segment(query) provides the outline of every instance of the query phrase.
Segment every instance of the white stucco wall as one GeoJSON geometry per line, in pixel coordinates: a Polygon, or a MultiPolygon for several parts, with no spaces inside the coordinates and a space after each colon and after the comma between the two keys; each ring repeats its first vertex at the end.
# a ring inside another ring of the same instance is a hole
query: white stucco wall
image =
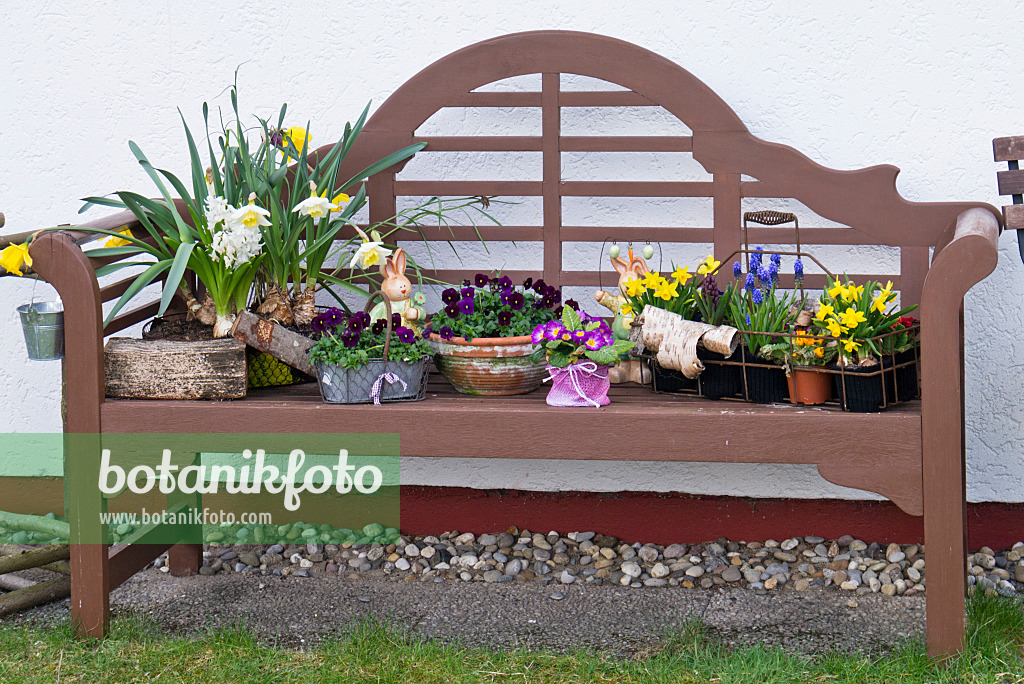
{"type": "MultiPolygon", "coordinates": [[[[904,169],[896,185],[912,200],[970,199],[998,203],[990,139],[1024,132],[1019,104],[1022,69],[1005,37],[1019,35],[1024,21],[1015,2],[999,0],[971,8],[944,2],[803,3],[723,0],[685,3],[553,2],[530,0],[497,7],[481,2],[303,3],[300,10],[261,0],[130,3],[98,1],[86,4],[14,3],[0,25],[0,135],[5,153],[0,180],[0,210],[7,214],[6,233],[74,221],[82,197],[125,188],[149,192],[150,184],[126,147],[134,139],[158,166],[186,173],[188,159],[176,106],[196,129],[204,99],[228,106],[222,94],[239,63],[241,108],[267,117],[288,101],[291,124],[311,121],[315,145],[327,142],[370,100],[377,104],[428,63],[479,39],[522,30],[563,28],[607,34],[639,44],[679,63],[719,93],[757,137],[793,146],[826,166],[844,170],[888,162],[904,169]]],[[[1024,272],[1012,236],[1004,235],[997,272],[969,295],[967,305],[968,496],[971,500],[1024,501],[1024,406],[1019,389],[1024,379],[1024,272]]],[[[767,497],[868,497],[827,483],[810,467],[795,466],[458,461],[425,459],[403,463],[404,482],[529,489],[662,490],[767,497]]],[[[4,277],[0,286],[0,431],[59,431],[59,364],[27,362],[14,306],[28,301],[31,283],[4,277]]],[[[607,213],[636,225],[710,223],[710,205],[691,201],[587,202],[574,199],[565,206],[566,222],[596,222],[607,213]]],[[[564,155],[566,179],[653,178],[656,168],[670,168],[680,177],[704,174],[700,167],[670,154],[656,160],[606,155],[580,165],[578,155],[564,155]]],[[[458,133],[537,130],[540,124],[513,112],[489,111],[483,116],[449,114],[427,123],[431,131],[458,133]]],[[[525,155],[504,161],[449,158],[441,170],[453,178],[494,178],[504,168],[539,175],[539,159],[525,155]]],[[[564,120],[566,134],[614,134],[622,120],[575,111],[564,120]]],[[[648,112],[625,115],[632,133],[677,131],[679,125],[648,112]]],[[[492,244],[492,266],[540,265],[536,254],[492,244]]],[[[862,249],[842,263],[851,273],[871,271],[892,255],[862,249]]],[[[528,202],[502,210],[505,221],[539,216],[539,205],[528,202]]],[[[592,267],[593,246],[565,258],[592,267]]],[[[405,177],[432,170],[415,161],[405,177]]],[[[641,445],[657,435],[634,435],[641,445]]]]}

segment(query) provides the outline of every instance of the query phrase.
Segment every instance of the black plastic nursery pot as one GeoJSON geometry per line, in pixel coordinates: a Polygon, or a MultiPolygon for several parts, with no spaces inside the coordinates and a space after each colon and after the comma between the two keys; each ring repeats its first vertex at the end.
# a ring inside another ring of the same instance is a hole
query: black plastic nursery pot
{"type": "MultiPolygon", "coordinates": [[[[894,370],[892,357],[884,357],[881,364],[866,367],[848,366],[840,368],[836,363],[829,367],[835,371],[833,378],[835,396],[843,410],[854,412],[879,412],[898,401],[897,377],[894,370]]],[[[916,395],[916,369],[913,370],[914,395],[916,395]]]]}
{"type": "Polygon", "coordinates": [[[721,354],[707,350],[702,347],[697,346],[697,357],[704,363],[705,367],[698,378],[698,391],[701,396],[711,399],[719,399],[743,394],[743,382],[742,367],[738,364],[741,359],[740,351],[734,352],[732,356],[727,358],[721,354]],[[722,363],[723,361],[734,362],[738,365],[730,365],[722,363]]]}
{"type": "Polygon", "coordinates": [[[770,365],[762,359],[758,359],[747,353],[745,346],[740,348],[745,364],[757,364],[744,366],[746,381],[746,397],[749,402],[766,404],[771,403],[781,403],[787,401],[789,394],[789,388],[783,366],[770,365]]]}
{"type": "Polygon", "coordinates": [[[663,368],[654,357],[650,356],[647,361],[652,377],[652,388],[654,392],[677,393],[687,393],[696,392],[698,388],[698,379],[689,379],[678,370],[663,368]]]}
{"type": "Polygon", "coordinates": [[[916,349],[911,349],[895,355],[896,366],[895,377],[897,399],[901,402],[913,400],[919,395],[918,378],[918,358],[916,349]]]}

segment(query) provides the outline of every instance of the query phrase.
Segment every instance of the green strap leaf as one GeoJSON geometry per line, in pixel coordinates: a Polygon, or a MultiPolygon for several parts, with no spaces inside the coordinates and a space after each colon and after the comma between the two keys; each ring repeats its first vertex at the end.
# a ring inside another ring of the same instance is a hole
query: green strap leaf
{"type": "Polygon", "coordinates": [[[158,315],[162,315],[167,310],[176,291],[181,282],[185,270],[188,265],[189,259],[196,244],[192,242],[181,243],[170,265],[167,278],[166,285],[163,290],[158,315]]]}

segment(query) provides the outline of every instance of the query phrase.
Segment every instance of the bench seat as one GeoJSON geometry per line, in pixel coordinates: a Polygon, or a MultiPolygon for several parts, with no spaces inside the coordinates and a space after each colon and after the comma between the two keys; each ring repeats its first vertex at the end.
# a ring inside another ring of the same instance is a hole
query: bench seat
{"type": "Polygon", "coordinates": [[[548,407],[545,402],[546,389],[509,397],[478,397],[458,393],[436,372],[429,377],[426,402],[397,402],[384,406],[323,404],[316,383],[252,390],[245,399],[218,401],[108,399],[100,406],[104,429],[110,432],[193,433],[366,432],[380,418],[387,417],[386,432],[399,432],[402,456],[452,456],[474,458],[547,458],[597,460],[772,463],[815,463],[824,478],[838,484],[880,493],[913,516],[922,514],[921,401],[895,405],[883,413],[846,413],[835,407],[801,407],[785,404],[763,405],[728,400],[712,401],[693,395],[656,393],[635,384],[611,386],[611,404],[600,409],[548,407]]]}

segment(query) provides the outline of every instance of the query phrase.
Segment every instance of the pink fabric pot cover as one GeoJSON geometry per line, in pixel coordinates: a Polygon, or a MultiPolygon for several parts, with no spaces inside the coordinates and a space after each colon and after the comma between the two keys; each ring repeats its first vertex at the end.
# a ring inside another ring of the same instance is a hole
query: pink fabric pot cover
{"type": "Polygon", "coordinates": [[[610,385],[608,377],[610,366],[598,364],[592,361],[581,361],[563,368],[547,365],[549,376],[545,381],[550,380],[552,384],[546,399],[547,405],[563,407],[582,407],[586,406],[597,407],[607,405],[611,402],[607,395],[610,385]]]}

